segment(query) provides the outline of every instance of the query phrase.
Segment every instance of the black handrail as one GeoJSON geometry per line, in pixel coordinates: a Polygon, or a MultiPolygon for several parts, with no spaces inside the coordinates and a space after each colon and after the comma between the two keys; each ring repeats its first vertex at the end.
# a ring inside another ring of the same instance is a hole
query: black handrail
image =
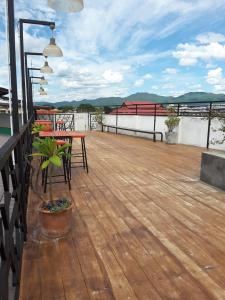
{"type": "MultiPolygon", "coordinates": [[[[175,116],[184,116],[204,118],[208,120],[207,139],[206,143],[206,147],[209,148],[210,140],[211,125],[212,115],[212,111],[216,112],[221,111],[225,113],[225,100],[218,100],[214,101],[202,101],[180,102],[170,102],[152,103],[148,102],[139,104],[134,102],[134,103],[110,106],[114,109],[109,114],[116,116],[116,124],[115,128],[117,133],[118,125],[118,115],[125,116],[132,116],[136,115],[145,116],[150,116],[154,117],[153,132],[156,128],[157,117],[169,115],[169,112],[165,109],[169,106],[173,105],[174,109],[175,116]],[[128,111],[119,111],[119,108],[124,108],[122,107],[128,108],[128,111]],[[139,109],[141,106],[141,112],[139,109]],[[164,111],[161,110],[164,109],[164,111]]],[[[92,126],[89,127],[92,128],[92,126]]]]}
{"type": "Polygon", "coordinates": [[[0,195],[1,199],[0,208],[0,299],[8,299],[8,295],[14,293],[13,299],[19,299],[19,286],[22,260],[23,244],[26,239],[27,230],[26,217],[28,194],[29,187],[30,167],[27,157],[31,152],[32,146],[31,126],[33,119],[32,117],[25,126],[23,126],[18,133],[9,138],[0,149],[0,195]]]}

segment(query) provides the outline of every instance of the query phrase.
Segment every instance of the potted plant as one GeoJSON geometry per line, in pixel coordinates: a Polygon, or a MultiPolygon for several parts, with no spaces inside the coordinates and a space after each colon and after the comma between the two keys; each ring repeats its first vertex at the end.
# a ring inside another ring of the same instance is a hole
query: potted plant
{"type": "Polygon", "coordinates": [[[96,108],[95,115],[95,120],[98,125],[98,126],[99,131],[101,127],[102,128],[103,123],[104,119],[104,114],[103,116],[104,112],[104,109],[99,107],[100,108],[96,108]]]}
{"type": "Polygon", "coordinates": [[[178,134],[173,130],[179,125],[180,121],[180,118],[176,116],[174,111],[171,107],[169,110],[169,115],[167,119],[166,118],[165,123],[168,129],[168,132],[165,133],[166,139],[166,143],[169,144],[176,144],[177,142],[177,138],[178,134]]]}
{"type": "Polygon", "coordinates": [[[44,125],[36,123],[35,122],[32,126],[32,133],[34,136],[38,136],[38,135],[40,131],[44,131],[45,127],[44,125]]]}
{"type": "Polygon", "coordinates": [[[61,146],[57,146],[56,140],[53,138],[44,138],[46,139],[35,138],[33,144],[33,148],[37,151],[31,155],[34,157],[42,157],[43,159],[40,165],[41,170],[46,170],[48,167],[49,187],[49,197],[47,200],[38,193],[39,197],[41,198],[42,202],[38,210],[39,212],[39,219],[41,227],[41,231],[43,235],[53,238],[60,237],[68,233],[70,229],[71,225],[72,217],[72,203],[67,197],[62,197],[55,199],[53,195],[52,184],[53,169],[62,167],[62,159],[67,159],[68,153],[67,155],[66,150],[72,145],[67,143],[61,146]]]}

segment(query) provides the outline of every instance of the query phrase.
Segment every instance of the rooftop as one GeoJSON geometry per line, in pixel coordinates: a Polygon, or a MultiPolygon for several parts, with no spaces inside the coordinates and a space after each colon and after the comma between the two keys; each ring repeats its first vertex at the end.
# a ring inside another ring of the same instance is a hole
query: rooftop
{"type": "Polygon", "coordinates": [[[154,114],[163,116],[167,116],[168,115],[168,111],[160,104],[156,102],[142,101],[124,101],[121,107],[113,109],[111,113],[110,112],[111,115],[115,114],[128,115],[145,115],[154,116],[154,114]]]}
{"type": "MultiPolygon", "coordinates": [[[[202,183],[199,179],[200,157],[203,149],[184,145],[168,145],[159,142],[154,143],[150,140],[106,133],[93,132],[87,135],[88,158],[90,170],[88,175],[81,169],[73,169],[71,196],[74,202],[74,225],[72,231],[66,238],[53,241],[41,239],[37,225],[37,211],[38,199],[30,190],[28,214],[28,240],[24,248],[20,299],[129,299],[197,299],[225,299],[225,235],[224,231],[225,195],[222,191],[202,183]]],[[[68,192],[66,185],[55,185],[55,193],[63,191],[68,192]]]]}

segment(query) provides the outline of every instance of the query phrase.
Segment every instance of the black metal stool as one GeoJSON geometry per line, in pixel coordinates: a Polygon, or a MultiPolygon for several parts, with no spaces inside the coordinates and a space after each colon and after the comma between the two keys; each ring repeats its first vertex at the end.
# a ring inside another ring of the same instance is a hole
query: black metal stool
{"type": "MultiPolygon", "coordinates": [[[[69,190],[71,190],[71,186],[70,179],[71,181],[70,161],[70,157],[64,156],[62,156],[63,168],[63,174],[52,175],[53,178],[60,177],[64,176],[64,181],[53,181],[52,184],[58,183],[62,183],[64,182],[69,185],[69,190]]],[[[47,184],[51,183],[48,180],[49,170],[49,166],[42,171],[42,184],[44,187],[44,193],[46,193],[47,189],[47,184]]],[[[67,142],[63,140],[57,140],[57,145],[60,146],[64,145],[67,142]]],[[[66,154],[70,155],[71,151],[70,147],[69,147],[66,154]]],[[[43,157],[42,156],[41,163],[41,164],[47,159],[43,157]]]]}

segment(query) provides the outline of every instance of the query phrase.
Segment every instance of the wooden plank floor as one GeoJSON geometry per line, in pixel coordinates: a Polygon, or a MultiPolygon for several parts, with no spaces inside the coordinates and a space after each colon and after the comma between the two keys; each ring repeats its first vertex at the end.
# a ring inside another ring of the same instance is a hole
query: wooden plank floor
{"type": "MultiPolygon", "coordinates": [[[[149,140],[114,134],[93,132],[87,135],[88,158],[90,170],[88,175],[81,169],[73,169],[73,175],[71,195],[74,202],[73,221],[73,229],[66,238],[52,241],[41,238],[37,221],[36,207],[39,199],[30,192],[28,219],[29,237],[24,249],[20,300],[36,300],[117,299],[121,300],[130,299],[180,299],[184,300],[225,299],[225,193],[199,181],[200,156],[203,149],[181,145],[168,145],[159,142],[155,143],[149,140]]],[[[55,186],[55,192],[69,193],[64,184],[55,186]]],[[[79,146],[75,142],[74,149],[79,146]]]]}

